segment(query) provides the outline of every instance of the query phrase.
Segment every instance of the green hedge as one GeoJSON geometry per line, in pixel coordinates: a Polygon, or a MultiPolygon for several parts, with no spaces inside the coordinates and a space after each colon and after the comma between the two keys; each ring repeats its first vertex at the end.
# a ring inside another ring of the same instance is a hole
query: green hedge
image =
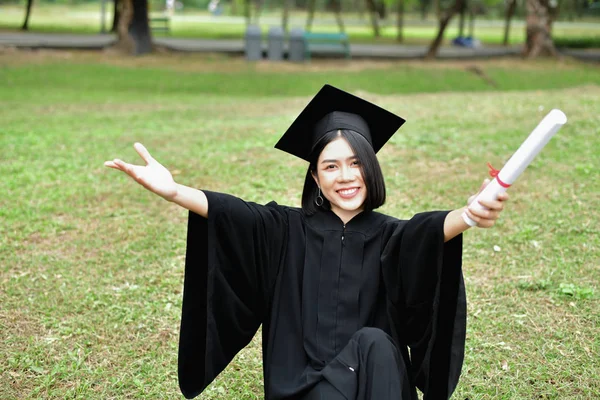
{"type": "Polygon", "coordinates": [[[556,47],[567,48],[581,49],[588,48],[600,48],[600,35],[595,37],[568,38],[564,37],[555,37],[554,42],[556,47]]]}

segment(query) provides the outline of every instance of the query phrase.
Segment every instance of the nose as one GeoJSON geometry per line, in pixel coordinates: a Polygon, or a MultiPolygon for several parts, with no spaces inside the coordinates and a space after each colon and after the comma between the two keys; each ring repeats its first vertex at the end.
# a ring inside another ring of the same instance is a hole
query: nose
{"type": "Polygon", "coordinates": [[[340,173],[338,177],[341,182],[345,182],[352,181],[356,178],[355,177],[353,170],[347,166],[342,166],[344,167],[340,168],[340,173]]]}

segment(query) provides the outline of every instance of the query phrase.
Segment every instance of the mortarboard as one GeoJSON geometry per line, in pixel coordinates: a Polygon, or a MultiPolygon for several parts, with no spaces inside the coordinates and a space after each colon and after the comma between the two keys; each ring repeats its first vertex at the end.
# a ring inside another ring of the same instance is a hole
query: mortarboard
{"type": "Polygon", "coordinates": [[[316,143],[328,132],[340,129],[349,129],[357,132],[368,140],[376,154],[381,148],[402,125],[406,120],[374,104],[332,86],[325,84],[290,126],[274,147],[301,158],[307,161],[316,143]]]}

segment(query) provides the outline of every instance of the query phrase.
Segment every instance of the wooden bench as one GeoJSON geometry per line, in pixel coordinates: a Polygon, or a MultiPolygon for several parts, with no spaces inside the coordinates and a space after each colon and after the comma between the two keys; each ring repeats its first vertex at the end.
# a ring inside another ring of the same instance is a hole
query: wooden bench
{"type": "Polygon", "coordinates": [[[164,32],[168,34],[170,33],[170,18],[167,16],[157,16],[155,17],[151,17],[149,18],[149,22],[150,30],[153,32],[164,32]]]}
{"type": "Polygon", "coordinates": [[[336,54],[343,54],[348,60],[350,57],[350,47],[348,37],[345,33],[326,33],[304,32],[305,54],[305,59],[310,61],[311,55],[317,49],[319,53],[336,54]]]}

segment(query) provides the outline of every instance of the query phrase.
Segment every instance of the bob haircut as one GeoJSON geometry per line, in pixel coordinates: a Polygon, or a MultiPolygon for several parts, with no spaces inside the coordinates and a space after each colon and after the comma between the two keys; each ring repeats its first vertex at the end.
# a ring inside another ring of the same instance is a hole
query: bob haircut
{"type": "MultiPolygon", "coordinates": [[[[302,209],[308,215],[313,215],[318,211],[319,207],[314,203],[318,195],[318,187],[312,175],[317,169],[318,158],[325,147],[331,142],[341,137],[346,140],[360,162],[361,173],[367,190],[364,206],[364,211],[371,211],[385,204],[386,194],[385,184],[381,168],[376,155],[370,143],[360,134],[351,130],[335,130],[326,134],[318,141],[309,157],[310,162],[305,179],[302,197],[302,209]]],[[[321,208],[330,209],[330,203],[324,196],[321,208]]]]}

